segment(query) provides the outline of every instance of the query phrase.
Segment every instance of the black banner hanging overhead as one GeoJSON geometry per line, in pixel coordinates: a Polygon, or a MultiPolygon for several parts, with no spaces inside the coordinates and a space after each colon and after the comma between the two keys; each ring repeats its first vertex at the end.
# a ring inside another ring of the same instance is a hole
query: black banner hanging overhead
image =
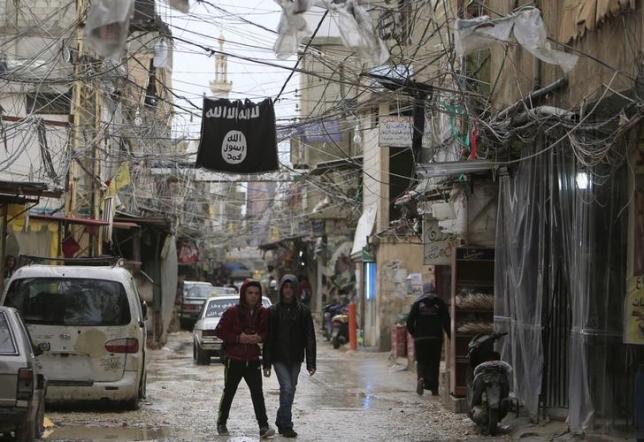
{"type": "Polygon", "coordinates": [[[201,133],[201,139],[198,151],[196,166],[219,172],[226,172],[243,174],[274,171],[278,169],[278,163],[275,118],[272,100],[266,99],[259,103],[254,103],[249,100],[242,101],[238,100],[232,101],[225,99],[212,99],[204,98],[201,133]]]}

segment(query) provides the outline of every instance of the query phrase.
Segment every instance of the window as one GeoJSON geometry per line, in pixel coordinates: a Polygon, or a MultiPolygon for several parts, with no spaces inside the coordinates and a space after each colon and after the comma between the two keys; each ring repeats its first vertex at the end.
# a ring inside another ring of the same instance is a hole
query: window
{"type": "Polygon", "coordinates": [[[209,297],[224,294],[217,291],[213,286],[207,285],[195,285],[197,286],[190,287],[187,292],[186,298],[205,299],[209,297]]]}
{"type": "Polygon", "coordinates": [[[377,264],[374,262],[369,262],[364,264],[365,272],[365,296],[367,300],[374,300],[376,296],[376,284],[377,264]]]}
{"type": "Polygon", "coordinates": [[[0,354],[16,354],[17,352],[10,327],[9,326],[8,321],[4,313],[0,313],[0,354]]]}
{"type": "Polygon", "coordinates": [[[20,311],[25,322],[32,323],[54,325],[87,326],[116,326],[129,324],[131,316],[128,300],[125,289],[121,283],[114,281],[78,278],[24,278],[13,282],[7,294],[6,305],[14,307],[20,311]]]}
{"type": "Polygon", "coordinates": [[[69,92],[63,94],[53,93],[44,93],[40,92],[27,94],[26,99],[26,112],[28,113],[58,115],[66,115],[71,113],[71,101],[72,99],[71,88],[69,92]]]}

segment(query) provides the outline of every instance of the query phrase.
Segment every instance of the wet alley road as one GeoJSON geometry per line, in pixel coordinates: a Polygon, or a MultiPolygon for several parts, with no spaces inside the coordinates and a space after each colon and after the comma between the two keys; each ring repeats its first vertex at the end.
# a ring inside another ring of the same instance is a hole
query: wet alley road
{"type": "MultiPolygon", "coordinates": [[[[349,353],[332,349],[328,343],[321,341],[318,346],[318,371],[312,378],[302,370],[293,411],[295,427],[301,441],[406,441],[483,440],[465,415],[457,415],[443,409],[438,400],[430,395],[419,397],[414,393],[414,375],[390,364],[382,353],[349,353]]],[[[57,425],[46,433],[45,441],[137,441],[148,440],[171,441],[246,441],[259,440],[247,386],[242,382],[235,398],[228,425],[231,434],[228,438],[217,436],[215,422],[216,410],[223,386],[223,366],[214,359],[210,366],[195,366],[192,360],[192,335],[186,332],[172,334],[165,348],[149,352],[147,399],[138,411],[118,412],[106,410],[84,411],[48,411],[47,416],[57,425]]],[[[264,390],[269,418],[272,426],[278,405],[278,384],[274,374],[268,379],[264,378],[264,390]]],[[[273,440],[287,440],[276,435],[273,440]]],[[[486,440],[502,440],[498,436],[486,440]]]]}

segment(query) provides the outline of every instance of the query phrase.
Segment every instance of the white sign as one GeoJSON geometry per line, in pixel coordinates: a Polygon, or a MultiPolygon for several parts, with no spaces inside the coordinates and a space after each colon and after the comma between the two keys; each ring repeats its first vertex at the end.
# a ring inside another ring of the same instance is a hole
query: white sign
{"type": "Polygon", "coordinates": [[[247,152],[247,143],[245,135],[240,131],[236,130],[227,131],[222,144],[222,157],[227,164],[240,164],[246,158],[247,152]]]}
{"type": "MultiPolygon", "coordinates": [[[[411,147],[413,136],[413,118],[409,116],[383,116],[379,118],[379,143],[382,146],[397,147],[411,147]]],[[[426,118],[425,122],[424,133],[421,145],[425,148],[431,146],[431,128],[429,119],[426,118]]]]}
{"type": "Polygon", "coordinates": [[[413,123],[411,117],[401,116],[383,116],[379,118],[379,144],[383,146],[398,147],[408,147],[412,146],[412,141],[413,123]]]}

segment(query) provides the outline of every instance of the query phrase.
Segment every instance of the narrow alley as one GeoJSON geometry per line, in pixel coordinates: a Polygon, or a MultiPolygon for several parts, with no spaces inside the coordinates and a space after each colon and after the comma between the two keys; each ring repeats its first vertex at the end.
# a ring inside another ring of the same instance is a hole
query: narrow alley
{"type": "MultiPolygon", "coordinates": [[[[479,436],[474,424],[464,415],[457,415],[445,410],[438,399],[429,395],[417,396],[414,391],[414,375],[400,366],[391,366],[386,353],[357,352],[353,353],[333,349],[326,342],[319,342],[318,372],[312,378],[302,372],[294,406],[294,423],[302,441],[389,441],[504,440],[504,437],[484,438],[479,436]]],[[[242,383],[234,402],[228,426],[231,434],[228,438],[216,436],[215,415],[223,384],[223,367],[215,358],[210,366],[196,366],[192,359],[191,333],[181,332],[170,335],[169,343],[162,349],[150,352],[147,397],[137,412],[111,412],[102,408],[88,413],[66,409],[46,414],[56,426],[47,430],[44,439],[48,441],[146,441],[205,441],[209,440],[250,441],[259,439],[247,386],[242,383]]],[[[267,381],[264,388],[269,418],[273,421],[278,405],[279,386],[273,374],[267,381]]]]}

